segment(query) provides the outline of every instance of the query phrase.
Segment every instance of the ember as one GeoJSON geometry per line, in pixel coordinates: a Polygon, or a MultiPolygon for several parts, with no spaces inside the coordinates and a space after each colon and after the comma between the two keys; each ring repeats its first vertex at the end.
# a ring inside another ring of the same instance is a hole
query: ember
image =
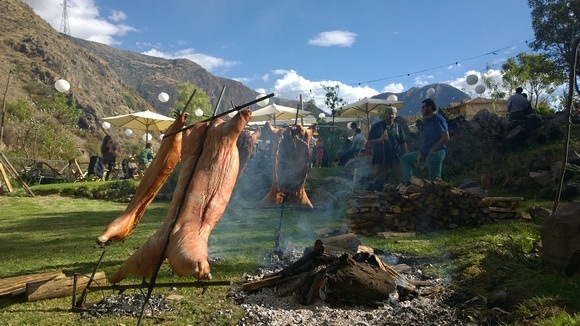
{"type": "MultiPolygon", "coordinates": [[[[452,291],[446,290],[445,281],[441,279],[427,279],[419,269],[403,264],[395,265],[387,268],[396,280],[398,299],[394,295],[386,300],[374,300],[374,293],[351,293],[350,297],[346,292],[341,293],[336,303],[318,298],[309,302],[304,301],[304,289],[307,282],[301,281],[269,283],[273,275],[282,275],[312,260],[308,253],[300,256],[295,249],[287,246],[284,251],[278,251],[270,257],[273,266],[278,267],[284,262],[288,262],[289,258],[295,260],[280,271],[265,271],[257,276],[246,275],[247,282],[242,288],[236,289],[231,295],[248,315],[237,325],[287,325],[291,324],[314,325],[406,325],[414,324],[427,325],[466,325],[470,323],[468,317],[457,309],[446,304],[446,300],[452,295],[452,291]],[[247,291],[248,287],[257,285],[256,291],[247,291]]],[[[349,255],[345,254],[340,258],[334,257],[334,261],[351,261],[349,255]]],[[[315,274],[320,271],[320,266],[302,274],[315,274]]],[[[325,250],[331,253],[338,254],[336,247],[325,250]]],[[[362,263],[369,267],[374,263],[362,263]]],[[[346,284],[341,290],[346,289],[350,285],[346,284]]],[[[348,253],[348,248],[341,250],[348,253]]],[[[316,248],[309,252],[316,252],[316,248]]],[[[368,255],[367,260],[373,255],[368,255]]]]}
{"type": "MultiPolygon", "coordinates": [[[[105,316],[115,316],[119,317],[124,316],[130,316],[139,317],[144,304],[145,295],[139,293],[133,294],[122,294],[107,297],[87,309],[89,310],[81,313],[81,319],[98,318],[105,316]]],[[[162,295],[151,296],[145,308],[145,316],[155,316],[157,317],[174,309],[165,301],[165,297],[162,295]]]]}

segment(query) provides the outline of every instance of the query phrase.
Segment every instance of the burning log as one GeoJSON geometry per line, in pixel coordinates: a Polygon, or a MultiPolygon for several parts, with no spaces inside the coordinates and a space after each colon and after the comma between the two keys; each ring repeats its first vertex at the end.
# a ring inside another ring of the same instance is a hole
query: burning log
{"type": "Polygon", "coordinates": [[[309,144],[316,127],[311,127],[307,129],[300,125],[296,125],[283,128],[275,128],[267,122],[264,128],[264,136],[268,138],[273,145],[273,155],[274,163],[272,184],[269,192],[258,205],[258,207],[263,207],[279,205],[285,200],[295,205],[300,206],[313,207],[305,191],[305,182],[308,172],[310,160],[310,153],[309,144]]]}
{"type": "Polygon", "coordinates": [[[360,264],[347,254],[345,254],[326,268],[326,276],[322,282],[320,289],[320,298],[324,301],[333,304],[340,304],[349,303],[371,305],[388,300],[396,293],[396,283],[394,278],[387,273],[369,264],[360,264]]]}
{"type": "MultiPolygon", "coordinates": [[[[242,288],[246,292],[254,291],[267,287],[275,286],[279,288],[278,292],[284,294],[296,291],[302,304],[310,304],[319,298],[330,303],[351,303],[373,305],[391,298],[400,290],[406,294],[415,293],[415,288],[408,280],[386,264],[377,256],[370,252],[367,247],[359,246],[359,253],[352,255],[348,253],[344,253],[339,256],[328,255],[325,249],[325,239],[316,241],[314,247],[306,249],[302,257],[281,271],[257,281],[244,284],[242,288]]],[[[341,236],[328,238],[328,243],[339,243],[345,239],[352,239],[353,235],[349,234],[341,236]]]]}

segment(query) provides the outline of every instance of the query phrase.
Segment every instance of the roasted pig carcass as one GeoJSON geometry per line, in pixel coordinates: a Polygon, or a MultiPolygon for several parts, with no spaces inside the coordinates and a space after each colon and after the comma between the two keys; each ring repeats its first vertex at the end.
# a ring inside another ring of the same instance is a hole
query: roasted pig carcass
{"type": "Polygon", "coordinates": [[[309,171],[310,155],[309,143],[316,128],[315,125],[309,128],[305,128],[300,125],[278,128],[274,127],[267,122],[263,130],[263,135],[272,142],[273,164],[273,176],[272,185],[268,193],[257,206],[260,207],[280,205],[284,199],[295,205],[302,206],[313,207],[305,191],[305,182],[309,171]]]}
{"type": "MultiPolygon", "coordinates": [[[[134,196],[123,213],[112,222],[96,240],[98,244],[104,244],[111,240],[117,242],[125,240],[133,231],[143,216],[144,212],[160,190],[180,159],[182,143],[182,133],[178,133],[170,137],[165,137],[162,141],[159,150],[139,184],[137,188],[134,196]]],[[[187,112],[180,115],[166,131],[167,134],[178,131],[185,126],[187,118],[187,112]]]]}
{"type": "Polygon", "coordinates": [[[252,133],[252,132],[248,130],[244,130],[238,138],[237,142],[237,146],[239,154],[239,167],[238,178],[240,177],[247,166],[250,160],[251,155],[255,148],[255,144],[261,135],[261,131],[257,130],[252,133]]]}
{"type": "Polygon", "coordinates": [[[251,110],[243,110],[227,122],[217,118],[207,127],[202,123],[194,125],[194,130],[185,138],[180,173],[169,211],[160,229],[140,248],[109,278],[109,282],[116,283],[130,275],[141,276],[151,276],[162,252],[166,239],[169,239],[164,258],[168,258],[171,267],[177,275],[192,275],[199,279],[210,278],[210,268],[207,259],[208,250],[207,245],[209,234],[225,210],[238,176],[239,166],[239,155],[236,143],[238,137],[251,118],[251,110]]]}

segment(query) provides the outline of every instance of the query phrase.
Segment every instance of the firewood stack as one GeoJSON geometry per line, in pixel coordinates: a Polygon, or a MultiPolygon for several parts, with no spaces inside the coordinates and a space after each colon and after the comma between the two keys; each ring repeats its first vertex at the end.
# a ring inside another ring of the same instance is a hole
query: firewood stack
{"type": "Polygon", "coordinates": [[[350,232],[361,234],[374,234],[384,231],[426,231],[438,229],[454,229],[460,226],[467,226],[480,225],[490,218],[491,211],[484,197],[467,192],[443,181],[430,181],[412,178],[408,185],[397,188],[387,185],[382,192],[359,194],[354,194],[347,203],[346,216],[348,220],[350,232]]]}

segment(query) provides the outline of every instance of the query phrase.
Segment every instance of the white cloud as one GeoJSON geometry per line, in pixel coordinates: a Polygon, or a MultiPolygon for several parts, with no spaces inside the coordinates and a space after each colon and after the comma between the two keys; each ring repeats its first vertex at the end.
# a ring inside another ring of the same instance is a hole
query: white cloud
{"type": "Polygon", "coordinates": [[[382,89],[380,92],[381,93],[388,93],[386,92],[395,93],[402,93],[405,89],[404,85],[401,83],[392,83],[382,88],[384,89],[382,89]]]}
{"type": "Polygon", "coordinates": [[[156,49],[152,49],[148,51],[141,53],[147,55],[169,59],[174,59],[183,58],[188,59],[198,64],[210,72],[215,70],[219,68],[226,69],[238,63],[236,62],[223,59],[200,53],[196,53],[194,49],[188,48],[189,49],[184,49],[171,53],[167,52],[163,52],[156,49]]]}
{"type": "Polygon", "coordinates": [[[269,74],[264,74],[260,79],[264,82],[269,82],[270,78],[269,74]]]}
{"type": "MultiPolygon", "coordinates": [[[[115,37],[124,35],[129,32],[137,31],[137,29],[127,24],[121,24],[127,17],[122,11],[113,11],[109,17],[110,21],[100,16],[99,8],[95,5],[94,0],[75,0],[68,2],[69,6],[67,10],[70,32],[72,36],[101,43],[108,45],[119,44],[119,41],[115,37]]],[[[57,6],[53,1],[39,0],[22,0],[26,3],[41,17],[51,25],[55,30],[59,31],[62,18],[63,6],[57,6]]]]}
{"type": "Polygon", "coordinates": [[[328,112],[330,111],[325,105],[325,92],[322,86],[334,86],[339,85],[339,95],[345,102],[349,103],[367,97],[371,97],[379,94],[378,91],[368,86],[355,86],[347,85],[339,81],[332,81],[328,80],[314,81],[309,80],[300,75],[295,70],[284,70],[281,69],[273,71],[273,74],[280,76],[275,82],[274,87],[272,91],[282,98],[298,100],[301,93],[304,101],[314,100],[317,106],[328,112]]]}
{"type": "Polygon", "coordinates": [[[352,32],[336,30],[334,31],[323,32],[308,40],[308,44],[311,45],[327,47],[333,46],[348,47],[352,46],[356,39],[357,34],[352,32]]]}
{"type": "Polygon", "coordinates": [[[118,22],[123,21],[127,19],[127,15],[124,12],[116,10],[112,10],[112,11],[108,18],[113,21],[116,22],[118,22]]]}
{"type": "Polygon", "coordinates": [[[423,86],[433,83],[435,78],[433,75],[421,75],[414,78],[414,82],[416,85],[423,86]]]}

